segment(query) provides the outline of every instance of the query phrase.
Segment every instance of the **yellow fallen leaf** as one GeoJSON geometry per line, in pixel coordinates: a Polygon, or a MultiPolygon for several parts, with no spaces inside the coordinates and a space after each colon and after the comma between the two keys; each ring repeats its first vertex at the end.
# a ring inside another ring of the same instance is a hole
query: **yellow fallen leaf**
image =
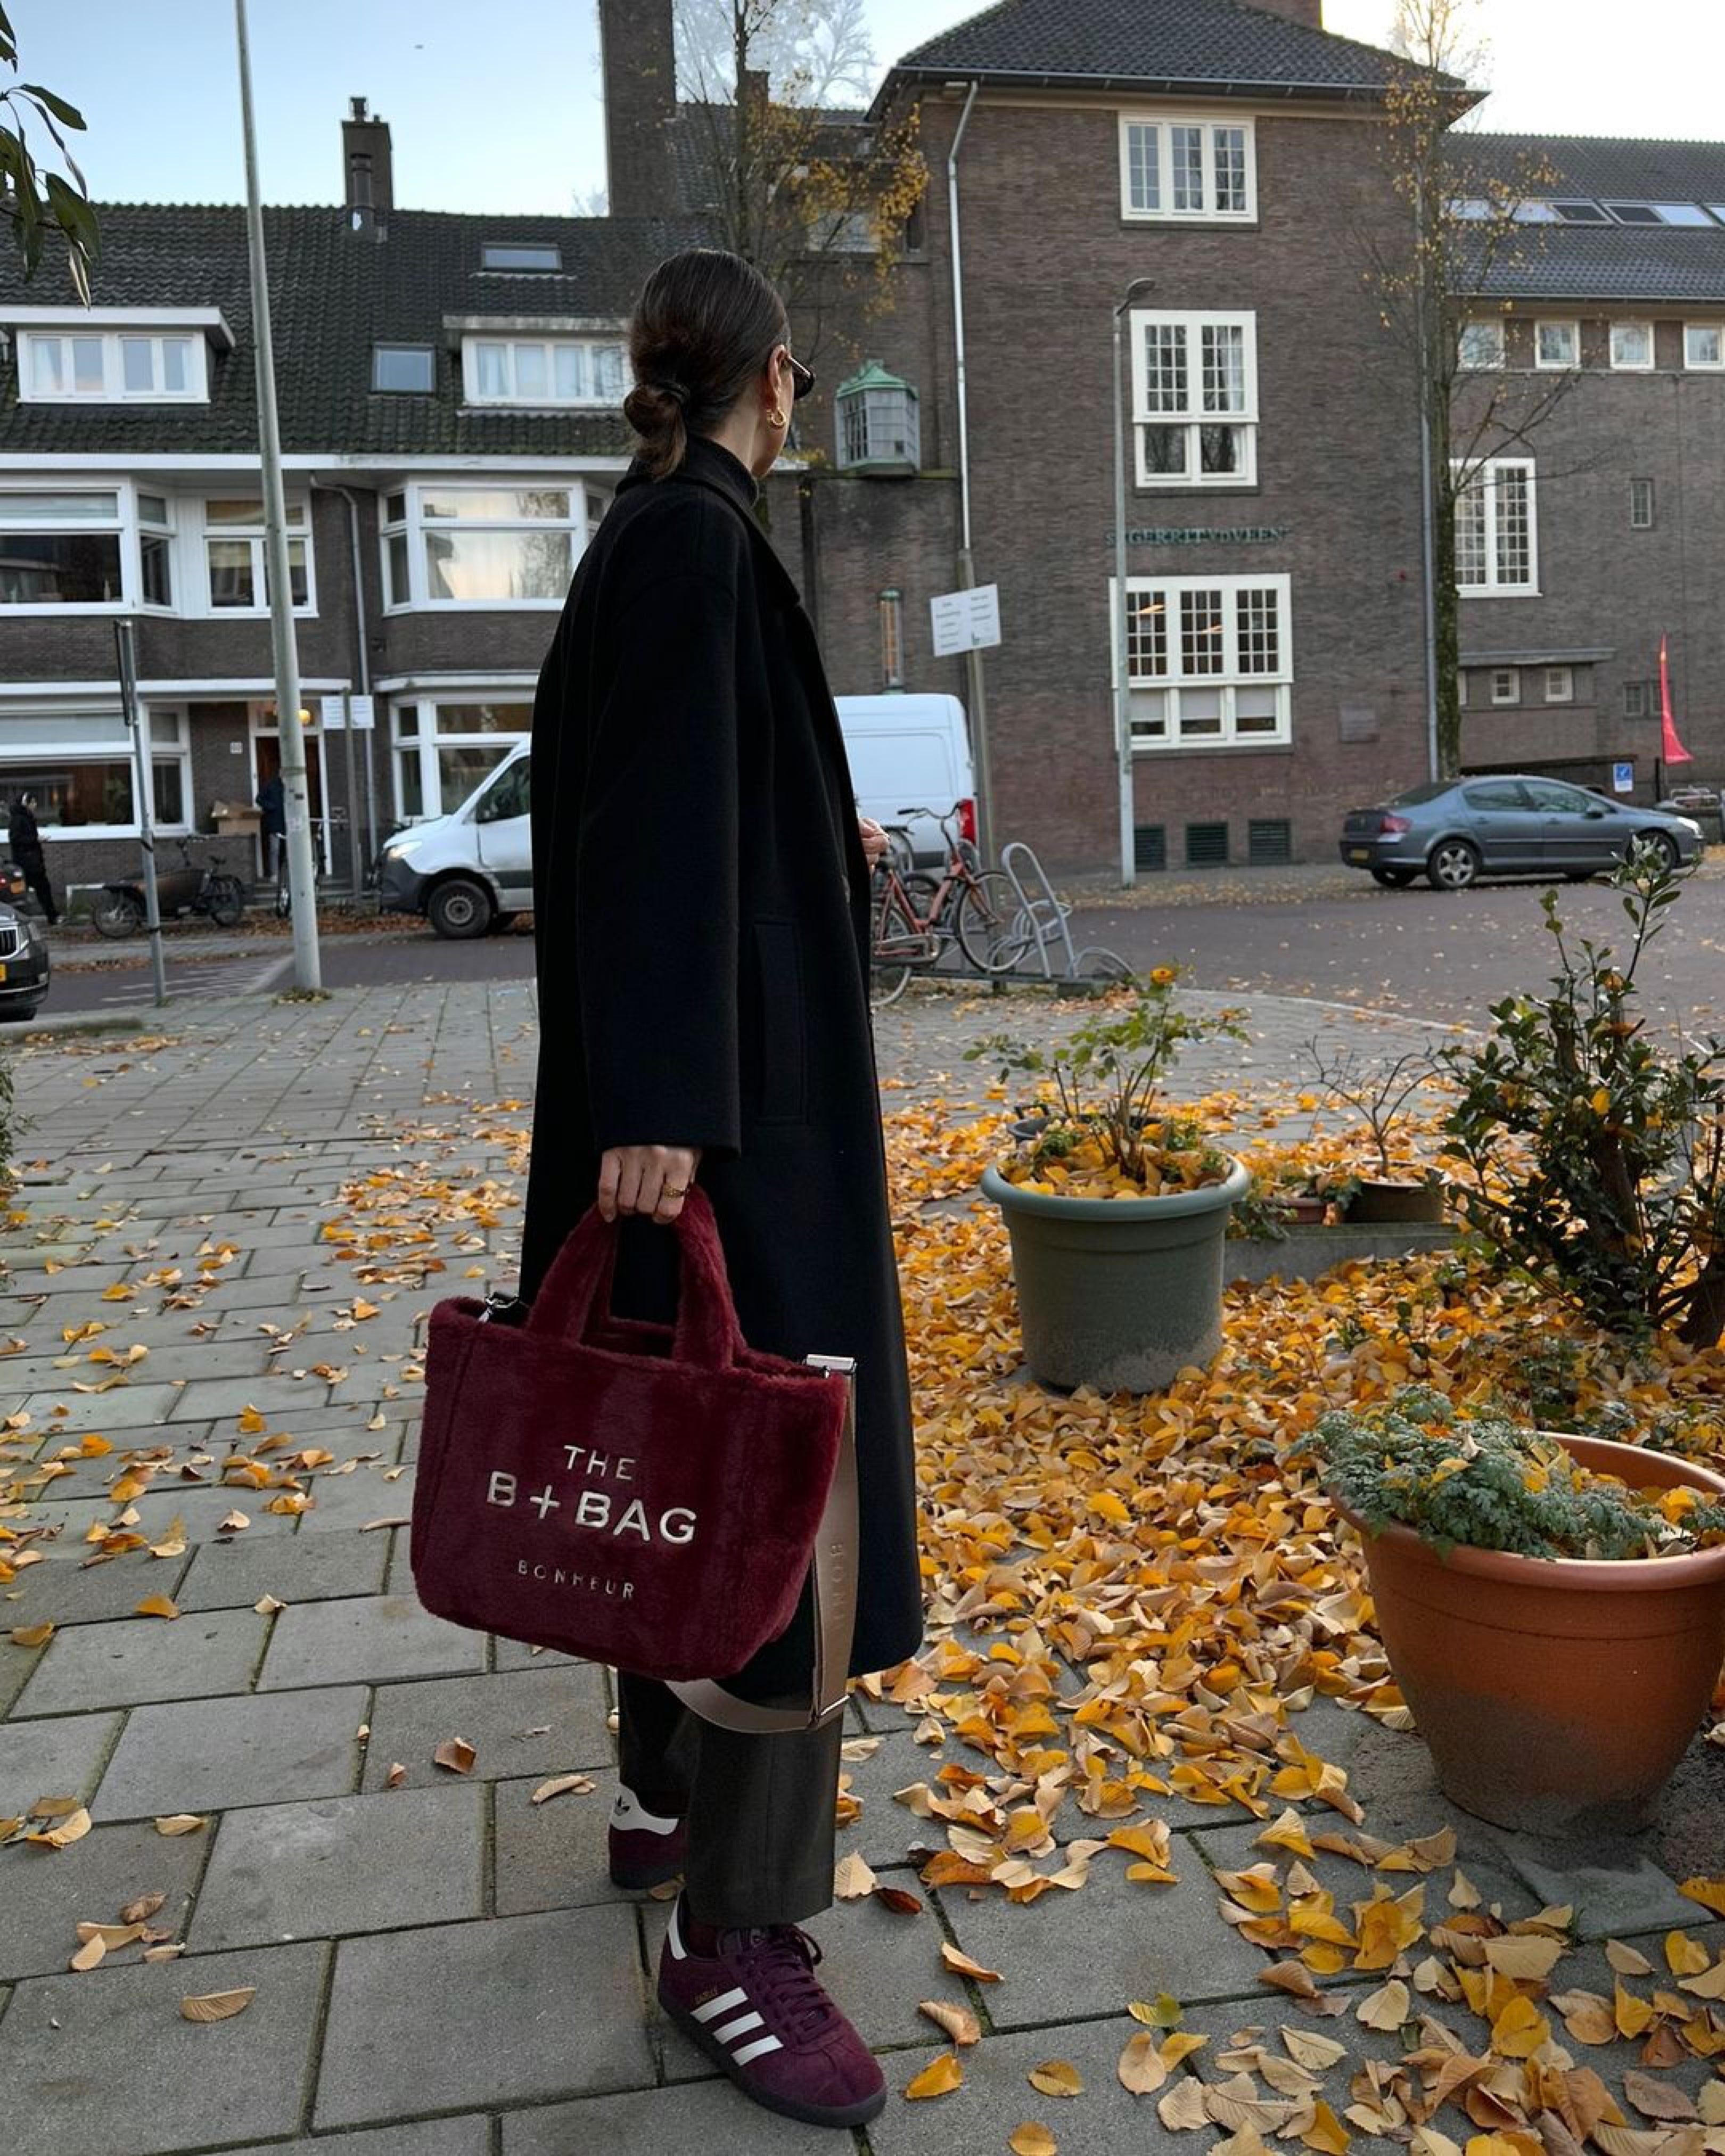
{"type": "Polygon", "coordinates": [[[257,1614],[271,1614],[287,1606],[286,1603],[266,1592],[252,1607],[257,1614]]]}
{"type": "Polygon", "coordinates": [[[1176,2132],[1194,2130],[1208,2124],[1209,2115],[1206,2102],[1204,2085],[1194,2076],[1183,2076],[1158,2101],[1158,2117],[1167,2130],[1176,2132]]]}
{"type": "Polygon", "coordinates": [[[1613,1970],[1622,1975],[1645,1977],[1654,1974],[1653,1965],[1640,1950],[1617,1940],[1608,1940],[1605,1947],[1606,1958],[1613,1970]]]}
{"type": "Polygon", "coordinates": [[[242,1435],[250,1435],[262,1433],[267,1429],[267,1420],[264,1414],[253,1405],[248,1404],[241,1411],[237,1419],[237,1426],[242,1435]]]}
{"type": "Polygon", "coordinates": [[[1333,2039],[1301,2030],[1283,2024],[1279,2031],[1289,2055],[1296,2063],[1311,2071],[1323,2072],[1346,2056],[1345,2046],[1333,2039]]]}
{"type": "Polygon", "coordinates": [[[918,2010],[941,2028],[954,2045],[962,2048],[977,2044],[980,2040],[980,2025],[977,2015],[966,2006],[945,2001],[925,2000],[919,2003],[918,2010]]]}
{"type": "Polygon", "coordinates": [[[167,1594],[159,1593],[148,1595],[135,1606],[134,1614],[174,1620],[181,1614],[177,1605],[167,1594]]]}
{"type": "Polygon", "coordinates": [[[1027,2076],[1029,2084],[1043,2094],[1055,2097],[1068,2098],[1076,2097],[1081,2092],[1083,2084],[1078,2071],[1070,2062],[1062,2060],[1051,2060],[1029,2070],[1027,2076]]]}
{"type": "Polygon", "coordinates": [[[1132,2036],[1126,2044],[1117,2066],[1117,2075],[1123,2087],[1134,2095],[1150,2095],[1163,2087],[1168,2077],[1168,2067],[1162,2057],[1156,2038],[1147,2031],[1132,2036]]]}
{"type": "Polygon", "coordinates": [[[1364,1999],[1354,2008],[1355,2018],[1365,2026],[1381,2030],[1400,2029],[1410,2019],[1411,2004],[1408,1984],[1394,1979],[1364,1999]]]}
{"type": "Polygon", "coordinates": [[[1027,2121],[1018,2126],[1009,2138],[1008,2145],[1014,2156],[1057,2156],[1058,2144],[1053,2133],[1045,2126],[1037,2122],[1027,2121]]]}
{"type": "Polygon", "coordinates": [[[1301,2133],[1299,2138],[1307,2148],[1322,2152],[1322,2156],[1345,2156],[1352,2138],[1327,2104],[1321,2099],[1315,2103],[1312,2123],[1301,2133]]]}
{"type": "Polygon", "coordinates": [[[1487,1964],[1500,1974],[1518,1981],[1539,1981],[1548,1976],[1565,1950],[1563,1940],[1540,1937],[1510,1935],[1485,1941],[1483,1949],[1487,1964]]]}
{"type": "Polygon", "coordinates": [[[157,1832],[167,1836],[177,1836],[199,1830],[205,1823],[204,1816],[187,1813],[160,1816],[153,1821],[157,1832]]]}
{"type": "Polygon", "coordinates": [[[559,1795],[570,1793],[591,1794],[597,1785],[591,1777],[578,1773],[567,1773],[551,1778],[542,1783],[531,1792],[530,1800],[535,1805],[542,1804],[559,1795]]]}
{"type": "Polygon", "coordinates": [[[1183,2015],[1183,2009],[1178,2000],[1168,1993],[1163,1993],[1153,2002],[1133,2001],[1129,2003],[1127,2010],[1133,2019],[1148,2026],[1166,2029],[1177,2028],[1183,2015]]]}
{"type": "Polygon", "coordinates": [[[1615,1984],[1614,2017],[1619,2035],[1630,2039],[1644,2033],[1653,2018],[1653,2009],[1651,2004],[1627,1990],[1619,1979],[1615,1984]]]}
{"type": "Polygon", "coordinates": [[[949,2052],[939,2056],[912,2078],[903,2092],[906,2099],[916,2101],[931,2098],[950,2093],[963,2084],[963,2070],[955,2054],[949,2052]]]}
{"type": "Polygon", "coordinates": [[[1674,1930],[1667,1934],[1664,1942],[1664,1950],[1670,1973],[1679,1977],[1702,1974],[1710,1965],[1711,1957],[1707,1948],[1682,1932],[1674,1930]]]}
{"type": "Polygon", "coordinates": [[[1696,1876],[1681,1883],[1677,1891],[1684,1896],[1700,1903],[1718,1915],[1725,1917],[1725,1876],[1710,1877],[1696,1876]]]}
{"type": "Polygon", "coordinates": [[[13,1627],[8,1635],[13,1644],[27,1648],[33,1648],[44,1645],[52,1636],[56,1628],[53,1621],[47,1620],[28,1626],[13,1627]]]}
{"type": "Polygon", "coordinates": [[[106,1951],[106,1942],[99,1932],[79,1947],[70,1957],[69,1965],[74,1971],[83,1972],[93,1969],[104,1959],[106,1951]]]}
{"type": "Polygon", "coordinates": [[[1550,2038],[1549,2025],[1528,1998],[1518,1995],[1510,1999],[1496,2016],[1491,2026],[1491,2049],[1504,2058],[1527,2059],[1550,2038]]]}
{"type": "Polygon", "coordinates": [[[940,1950],[942,1962],[950,1971],[969,1976],[974,1982],[995,1983],[1001,1981],[1000,1973],[985,1968],[946,1941],[942,1941],[940,1950]]]}
{"type": "Polygon", "coordinates": [[[877,1883],[876,1875],[859,1852],[851,1851],[840,1859],[835,1867],[833,1891],[836,1897],[842,1900],[860,1899],[871,1894],[877,1883]]]}
{"type": "Polygon", "coordinates": [[[256,1996],[256,1986],[247,1986],[213,1994],[182,1997],[179,2011],[182,2018],[198,2023],[210,2023],[229,2018],[244,2010],[256,1996]]]}
{"type": "Polygon", "coordinates": [[[476,1757],[475,1748],[464,1739],[454,1738],[444,1741],[437,1747],[434,1754],[434,1764],[452,1772],[465,1774],[470,1771],[476,1757]]]}
{"type": "Polygon", "coordinates": [[[80,1840],[90,1832],[92,1822],[87,1809],[77,1805],[53,1828],[29,1832],[23,1837],[28,1843],[57,1849],[66,1847],[80,1840]]]}

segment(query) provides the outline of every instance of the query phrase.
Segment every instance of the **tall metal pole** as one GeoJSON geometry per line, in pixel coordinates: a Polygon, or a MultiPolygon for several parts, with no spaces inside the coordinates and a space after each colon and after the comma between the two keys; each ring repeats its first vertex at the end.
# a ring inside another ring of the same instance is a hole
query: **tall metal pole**
{"type": "Polygon", "coordinates": [[[264,234],[258,174],[245,0],[234,0],[244,138],[249,264],[274,672],[287,835],[287,854],[295,987],[316,991],[321,985],[305,749],[300,713],[300,674],[295,629],[264,234]]]}
{"type": "Polygon", "coordinates": [[[1435,783],[1440,777],[1437,651],[1437,598],[1435,588],[1435,516],[1434,499],[1432,362],[1425,243],[1425,191],[1422,186],[1415,194],[1415,214],[1417,280],[1415,290],[1417,361],[1420,375],[1420,397],[1422,579],[1424,588],[1424,668],[1429,779],[1435,783]]]}
{"type": "Polygon", "coordinates": [[[158,1009],[167,1002],[153,837],[153,763],[146,718],[140,711],[137,698],[134,623],[123,617],[114,623],[123,713],[131,741],[146,911],[146,922],[151,963],[154,1001],[158,1009]]]}
{"type": "Polygon", "coordinates": [[[1124,388],[1122,376],[1122,320],[1135,300],[1153,289],[1153,280],[1137,278],[1128,286],[1126,295],[1112,310],[1115,594],[1111,612],[1113,654],[1122,886],[1132,886],[1136,882],[1135,782],[1130,720],[1129,647],[1126,518],[1124,388]]]}
{"type": "MultiPolygon", "coordinates": [[[[968,367],[964,326],[958,165],[959,152],[980,85],[972,80],[947,157],[948,208],[954,337],[955,383],[961,489],[961,544],[957,562],[962,588],[973,588],[977,583],[972,541],[971,495],[968,419],[968,367]]],[[[983,657],[980,649],[973,646],[966,656],[977,808],[977,844],[984,866],[993,865],[993,800],[983,657]]]]}

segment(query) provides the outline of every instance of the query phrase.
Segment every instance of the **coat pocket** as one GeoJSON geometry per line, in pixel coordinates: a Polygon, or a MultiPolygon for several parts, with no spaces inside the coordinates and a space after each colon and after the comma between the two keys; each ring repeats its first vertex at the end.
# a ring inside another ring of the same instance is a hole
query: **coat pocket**
{"type": "Polygon", "coordinates": [[[763,1122],[801,1122],[807,1113],[807,1051],[805,1013],[799,936],[796,921],[788,919],[756,919],[752,925],[759,994],[757,1007],[756,1118],[763,1122]]]}

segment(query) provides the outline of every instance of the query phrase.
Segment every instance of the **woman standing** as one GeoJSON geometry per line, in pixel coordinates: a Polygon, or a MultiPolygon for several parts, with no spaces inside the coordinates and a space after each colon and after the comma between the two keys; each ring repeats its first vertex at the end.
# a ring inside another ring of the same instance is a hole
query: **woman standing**
{"type": "Polygon", "coordinates": [[[13,860],[41,905],[49,927],[57,925],[58,912],[47,869],[44,850],[35,813],[39,797],[28,790],[13,801],[9,813],[8,838],[13,860]]]}
{"type": "MultiPolygon", "coordinates": [[[[914,1652],[921,1631],[909,1394],[867,995],[870,858],[885,835],[858,821],[842,737],[809,621],[754,513],[757,484],[784,446],[791,403],[814,380],[791,355],[784,307],[762,275],[736,256],[703,249],[669,259],[648,279],[629,331],[634,387],[624,407],[641,447],[578,570],[539,685],[533,727],[532,830],[542,1045],[523,1259],[523,1295],[534,1295],[565,1235],[593,1202],[619,1222],[614,1310],[665,1322],[675,1308],[675,1219],[696,1172],[714,1206],[744,1338],[795,1358],[815,1352],[855,1356],[861,1540],[852,1674],[886,1668],[914,1652]]],[[[684,1874],[660,1960],[657,1993],[666,2014],[755,2101],[798,2119],[846,2126],[875,2116],[886,2094],[876,2062],[814,1974],[820,1951],[798,1925],[830,1902],[840,1724],[802,1735],[743,1735],[696,1722],[663,1686],[619,1677],[620,1784],[610,1838],[613,1880],[640,1888],[684,1874]]],[[[757,1702],[806,1697],[814,1641],[807,1589],[795,1619],[729,1686],[757,1702]]]]}

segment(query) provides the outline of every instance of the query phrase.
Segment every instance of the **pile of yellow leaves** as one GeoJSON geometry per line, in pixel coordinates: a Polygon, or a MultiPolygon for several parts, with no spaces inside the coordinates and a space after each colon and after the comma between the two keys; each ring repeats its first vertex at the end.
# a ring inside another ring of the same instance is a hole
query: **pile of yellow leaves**
{"type": "Polygon", "coordinates": [[[1042,1194],[1115,1199],[1143,1198],[1194,1189],[1224,1180],[1230,1169],[1213,1152],[1201,1147],[1146,1147],[1144,1175],[1141,1179],[1126,1174],[1099,1140],[1086,1138],[1063,1155],[1038,1159],[1030,1147],[1000,1162],[1002,1176],[1019,1188],[1042,1194]]]}

